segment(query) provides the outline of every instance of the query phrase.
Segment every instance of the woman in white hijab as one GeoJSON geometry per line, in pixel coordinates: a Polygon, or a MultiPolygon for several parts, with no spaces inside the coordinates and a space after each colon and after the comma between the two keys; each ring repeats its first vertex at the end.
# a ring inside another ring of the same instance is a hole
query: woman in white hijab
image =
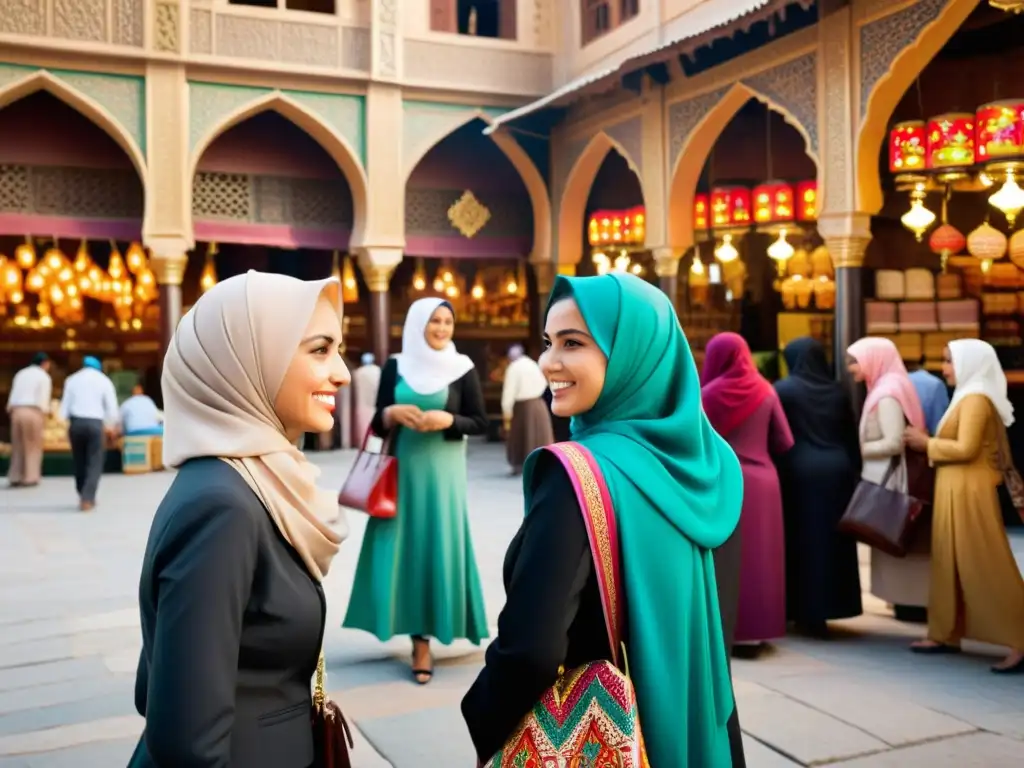
{"type": "Polygon", "coordinates": [[[998,673],[1024,672],[1024,582],[1009,544],[1000,510],[997,487],[1012,464],[1005,428],[1013,423],[1013,407],[1007,397],[1007,382],[994,349],[979,339],[952,340],[943,354],[943,375],[956,392],[932,439],[921,429],[908,427],[904,439],[910,447],[926,452],[936,471],[927,639],[911,644],[912,651],[923,654],[957,653],[964,637],[1007,647],[1011,653],[991,670],[998,673]]]}
{"type": "Polygon", "coordinates": [[[485,433],[488,424],[479,377],[471,359],[457,351],[453,342],[454,320],[452,305],[439,298],[424,298],[411,305],[405,321],[401,354],[391,357],[382,370],[372,428],[375,433],[389,440],[389,450],[398,458],[398,494],[396,518],[368,520],[344,627],[368,630],[384,642],[396,634],[413,636],[412,672],[417,683],[426,684],[433,675],[430,637],[446,645],[459,637],[477,644],[488,635],[483,597],[470,534],[467,512],[466,436],[485,433]]]}
{"type": "Polygon", "coordinates": [[[164,460],[178,471],[153,520],[141,572],[139,595],[143,644],[135,690],[136,707],[147,723],[129,767],[235,765],[256,768],[305,768],[314,762],[311,686],[324,628],[325,600],[321,582],[347,532],[343,522],[332,527],[339,513],[334,493],[316,487],[318,471],[294,445],[299,435],[331,428],[335,392],[350,379],[340,354],[341,336],[339,283],[333,279],[310,282],[252,271],[223,281],[201,297],[180,322],[165,359],[162,378],[165,412],[164,460]]]}

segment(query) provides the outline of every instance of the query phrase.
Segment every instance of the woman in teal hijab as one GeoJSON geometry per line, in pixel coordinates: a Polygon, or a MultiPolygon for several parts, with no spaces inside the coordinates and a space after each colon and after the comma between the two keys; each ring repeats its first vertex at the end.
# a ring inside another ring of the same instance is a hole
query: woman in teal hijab
{"type": "MultiPolygon", "coordinates": [[[[545,351],[539,361],[553,392],[552,411],[571,418],[572,438],[593,453],[608,486],[618,521],[627,618],[626,641],[629,670],[636,689],[641,723],[652,768],[718,768],[732,765],[726,724],[734,708],[719,611],[712,551],[726,540],[738,523],[742,499],[742,479],[738,460],[703,414],[698,374],[674,309],[664,294],[638,277],[615,273],[595,278],[556,278],[545,321],[545,351]]],[[[527,515],[505,558],[506,605],[499,618],[497,638],[487,650],[485,667],[463,701],[463,711],[481,761],[494,754],[541,695],[556,679],[559,666],[571,668],[592,660],[610,658],[597,584],[579,504],[563,467],[544,449],[530,455],[523,470],[527,515]]]]}

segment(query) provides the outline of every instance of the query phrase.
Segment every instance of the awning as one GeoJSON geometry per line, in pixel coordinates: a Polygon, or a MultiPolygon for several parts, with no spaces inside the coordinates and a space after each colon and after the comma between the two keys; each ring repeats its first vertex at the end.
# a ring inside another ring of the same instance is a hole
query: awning
{"type": "Polygon", "coordinates": [[[655,47],[626,59],[617,65],[600,69],[576,78],[547,96],[499,116],[483,132],[489,135],[501,126],[550,106],[560,106],[570,103],[592,87],[617,75],[624,75],[641,67],[666,60],[677,53],[676,48],[686,42],[693,48],[723,34],[722,28],[742,19],[748,26],[771,16],[787,5],[797,2],[808,8],[815,0],[706,0],[665,25],[667,30],[686,30],[655,47]]]}

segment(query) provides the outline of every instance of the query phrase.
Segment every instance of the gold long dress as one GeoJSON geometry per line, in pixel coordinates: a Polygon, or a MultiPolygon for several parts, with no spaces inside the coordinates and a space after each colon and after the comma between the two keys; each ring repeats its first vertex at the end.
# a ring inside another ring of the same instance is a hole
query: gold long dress
{"type": "Polygon", "coordinates": [[[999,464],[1000,421],[988,398],[978,394],[965,397],[943,425],[938,436],[928,440],[928,458],[936,468],[931,556],[931,580],[928,619],[929,640],[955,646],[965,637],[1024,651],[1024,583],[1010,547],[1000,511],[997,488],[1002,479],[999,464]]]}

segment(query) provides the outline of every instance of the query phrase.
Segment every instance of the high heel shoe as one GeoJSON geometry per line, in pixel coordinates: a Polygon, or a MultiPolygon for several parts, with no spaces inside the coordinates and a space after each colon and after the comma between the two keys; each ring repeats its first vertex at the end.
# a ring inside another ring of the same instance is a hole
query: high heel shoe
{"type": "Polygon", "coordinates": [[[419,638],[414,638],[414,647],[411,658],[412,667],[411,671],[415,682],[420,685],[426,685],[431,681],[433,674],[434,659],[432,653],[428,653],[428,657],[430,661],[430,668],[418,668],[415,666],[416,662],[416,653],[415,642],[430,642],[419,638]]]}

